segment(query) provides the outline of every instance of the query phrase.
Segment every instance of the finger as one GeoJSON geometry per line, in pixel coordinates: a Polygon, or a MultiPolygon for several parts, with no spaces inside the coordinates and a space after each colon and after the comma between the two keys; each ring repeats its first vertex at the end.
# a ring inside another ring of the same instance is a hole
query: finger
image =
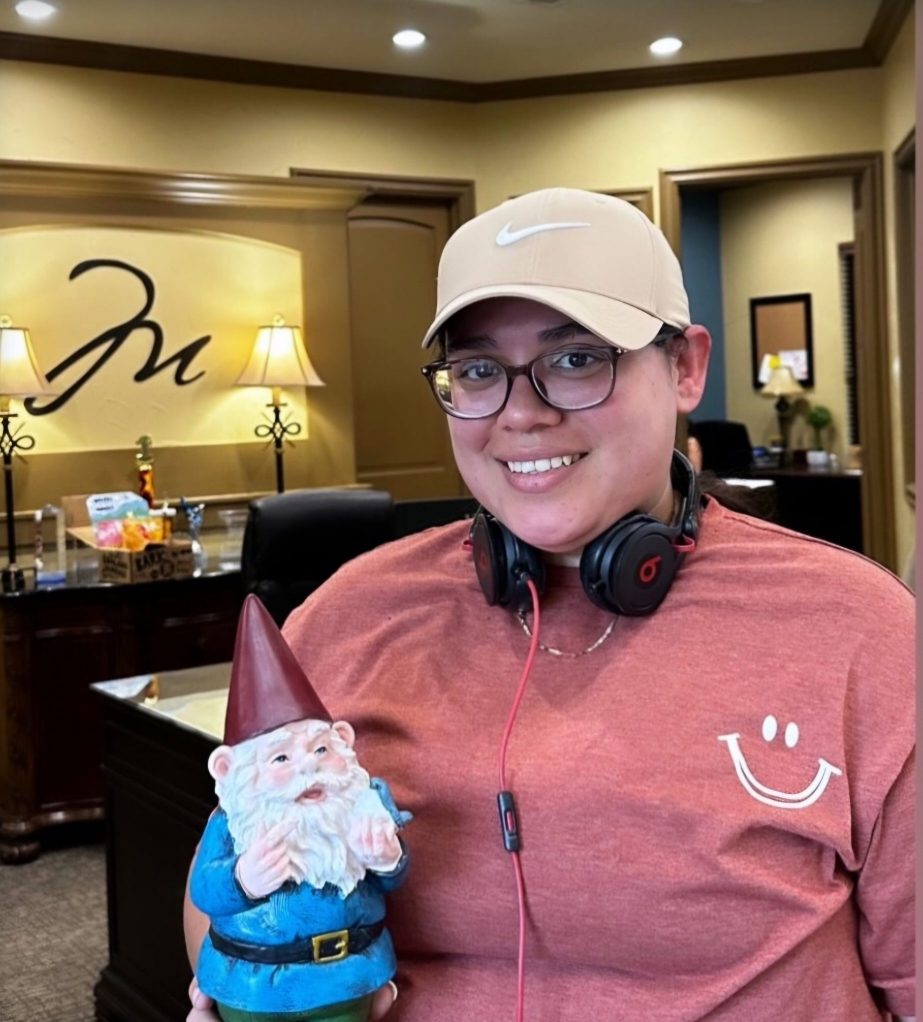
{"type": "Polygon", "coordinates": [[[389,982],[377,990],[374,994],[369,1016],[369,1022],[375,1022],[386,1014],[397,999],[398,995],[398,989],[396,985],[393,981],[387,981],[389,982]]]}
{"type": "Polygon", "coordinates": [[[297,821],[289,820],[283,820],[269,828],[263,836],[262,840],[267,843],[276,844],[285,838],[297,825],[297,821]]]}
{"type": "Polygon", "coordinates": [[[266,866],[272,866],[289,859],[289,849],[285,844],[281,844],[266,850],[259,858],[259,861],[266,866]]]}

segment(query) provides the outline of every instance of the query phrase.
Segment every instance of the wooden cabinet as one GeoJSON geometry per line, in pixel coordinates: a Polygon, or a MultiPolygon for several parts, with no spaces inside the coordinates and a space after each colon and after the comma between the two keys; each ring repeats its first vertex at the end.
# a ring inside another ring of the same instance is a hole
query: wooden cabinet
{"type": "Polygon", "coordinates": [[[40,853],[42,831],[54,825],[103,818],[103,731],[99,700],[92,695],[89,684],[101,680],[228,660],[232,655],[236,623],[243,595],[239,571],[174,581],[118,586],[98,585],[0,595],[0,861],[7,864],[28,861],[40,853]]]}
{"type": "Polygon", "coordinates": [[[772,519],[785,527],[838,545],[860,553],[864,552],[862,510],[863,473],[855,470],[833,471],[792,466],[781,468],[753,467],[745,476],[750,479],[767,479],[774,484],[772,519]]]}
{"type": "MultiPolygon", "coordinates": [[[[184,1022],[189,1009],[187,990],[191,975],[183,938],[182,906],[186,877],[196,847],[215,802],[214,783],[207,770],[208,755],[219,742],[218,737],[178,721],[152,707],[154,690],[161,705],[183,703],[183,697],[227,690],[231,669],[230,662],[97,686],[104,731],[106,798],[107,897],[109,925],[109,958],[95,989],[96,1017],[99,1022],[184,1022]]],[[[223,714],[216,729],[223,729],[223,714]]]]}

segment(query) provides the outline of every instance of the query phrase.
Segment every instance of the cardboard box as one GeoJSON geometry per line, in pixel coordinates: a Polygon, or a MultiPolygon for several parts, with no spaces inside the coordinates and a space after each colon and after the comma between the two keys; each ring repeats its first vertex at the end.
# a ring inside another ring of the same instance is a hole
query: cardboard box
{"type": "Polygon", "coordinates": [[[173,540],[160,544],[148,544],[143,550],[131,551],[122,549],[99,547],[96,542],[86,505],[86,495],[71,495],[61,498],[68,534],[85,545],[98,550],[100,567],[99,576],[102,582],[124,583],[145,582],[193,577],[195,564],[191,540],[173,540]]]}

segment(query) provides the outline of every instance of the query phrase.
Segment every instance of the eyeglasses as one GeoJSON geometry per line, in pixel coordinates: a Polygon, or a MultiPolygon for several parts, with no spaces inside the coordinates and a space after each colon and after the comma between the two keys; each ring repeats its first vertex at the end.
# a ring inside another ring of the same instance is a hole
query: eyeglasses
{"type": "Polygon", "coordinates": [[[499,413],[506,406],[515,377],[526,375],[540,399],[548,406],[565,411],[585,410],[601,404],[611,395],[614,387],[616,363],[624,351],[610,346],[569,347],[542,354],[526,364],[509,366],[489,356],[475,356],[437,361],[421,367],[439,405],[450,415],[465,419],[485,418],[499,413]]]}

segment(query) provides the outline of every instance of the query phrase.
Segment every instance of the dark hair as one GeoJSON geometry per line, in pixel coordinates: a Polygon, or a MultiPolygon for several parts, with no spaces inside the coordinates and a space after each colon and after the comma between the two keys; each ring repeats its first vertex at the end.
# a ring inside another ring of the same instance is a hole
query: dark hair
{"type": "Polygon", "coordinates": [[[722,505],[730,510],[769,521],[777,521],[777,509],[774,487],[756,488],[729,484],[709,470],[704,470],[697,475],[698,488],[701,495],[714,497],[722,505]]]}

